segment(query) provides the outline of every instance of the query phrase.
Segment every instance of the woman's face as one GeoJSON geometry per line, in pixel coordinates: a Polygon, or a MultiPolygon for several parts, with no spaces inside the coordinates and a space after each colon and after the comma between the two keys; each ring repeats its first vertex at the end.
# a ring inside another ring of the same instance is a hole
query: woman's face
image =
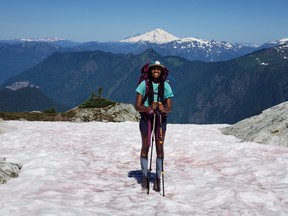
{"type": "Polygon", "coordinates": [[[156,66],[151,68],[151,73],[152,77],[158,79],[160,77],[162,69],[161,67],[156,66]]]}

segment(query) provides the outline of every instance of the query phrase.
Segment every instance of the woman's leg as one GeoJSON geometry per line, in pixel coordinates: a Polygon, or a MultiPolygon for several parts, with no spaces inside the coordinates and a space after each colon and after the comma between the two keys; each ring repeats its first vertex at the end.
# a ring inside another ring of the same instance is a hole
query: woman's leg
{"type": "Polygon", "coordinates": [[[164,152],[164,145],[165,135],[165,131],[163,134],[163,140],[161,144],[159,139],[158,141],[157,139],[156,144],[156,151],[157,155],[156,164],[156,174],[157,178],[160,178],[161,177],[161,173],[163,168],[164,152]]]}
{"type": "Polygon", "coordinates": [[[148,187],[149,182],[148,175],[148,155],[149,149],[148,140],[148,136],[143,134],[141,134],[142,140],[142,146],[140,156],[140,160],[142,175],[143,176],[142,180],[141,185],[143,189],[147,189],[148,187]]]}
{"type": "Polygon", "coordinates": [[[141,155],[139,156],[143,157],[147,157],[148,155],[149,150],[148,139],[148,135],[146,134],[141,133],[142,143],[141,151],[141,155]]]}
{"type": "Polygon", "coordinates": [[[148,140],[148,136],[143,134],[141,134],[142,142],[142,144],[140,156],[140,161],[142,173],[143,178],[146,178],[148,174],[148,155],[149,149],[148,140]]]}
{"type": "Polygon", "coordinates": [[[157,140],[156,145],[156,151],[157,155],[156,162],[156,178],[153,187],[154,190],[158,192],[161,190],[160,182],[161,176],[163,170],[164,156],[164,143],[165,133],[163,133],[162,140],[162,142],[159,141],[161,140],[157,140]]]}

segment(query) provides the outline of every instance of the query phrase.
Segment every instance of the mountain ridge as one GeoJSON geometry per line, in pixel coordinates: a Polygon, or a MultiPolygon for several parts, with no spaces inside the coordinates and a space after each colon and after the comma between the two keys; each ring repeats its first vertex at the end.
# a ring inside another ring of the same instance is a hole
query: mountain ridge
{"type": "MultiPolygon", "coordinates": [[[[216,40],[209,40],[193,36],[189,36],[181,38],[178,37],[160,28],[157,28],[150,31],[143,33],[138,33],[131,36],[128,36],[123,39],[118,40],[114,41],[108,41],[100,42],[98,43],[128,42],[131,40],[132,44],[133,43],[144,41],[153,43],[153,42],[157,41],[161,43],[161,40],[157,40],[157,36],[162,37],[168,39],[163,41],[163,43],[171,42],[172,41],[179,40],[204,41],[218,41],[216,40]]],[[[1,40],[0,38],[0,42],[13,42],[14,40],[14,43],[19,42],[31,42],[35,41],[42,42],[50,42],[52,43],[58,41],[69,41],[77,43],[97,42],[97,40],[88,41],[84,42],[79,42],[70,40],[55,36],[45,36],[47,37],[39,38],[22,38],[7,40],[1,40]]],[[[286,38],[281,38],[275,41],[268,41],[262,44],[258,43],[248,43],[250,42],[243,43],[235,42],[231,44],[242,44],[254,46],[257,44],[259,45],[257,46],[261,46],[267,43],[273,43],[277,45],[280,45],[288,42],[288,37],[286,38]]],[[[226,41],[228,43],[232,43],[227,41],[226,41]]]]}
{"type": "Polygon", "coordinates": [[[73,52],[92,51],[99,50],[109,52],[126,54],[130,53],[135,54],[139,54],[148,49],[153,49],[163,56],[167,56],[171,55],[178,56],[191,60],[209,62],[225,61],[239,57],[258,50],[275,46],[288,42],[287,38],[272,42],[268,42],[262,45],[242,43],[231,43],[223,41],[207,40],[194,37],[179,38],[173,35],[169,37],[171,34],[161,29],[157,29],[158,33],[156,34],[156,30],[150,31],[151,36],[151,42],[140,40],[146,33],[137,35],[128,39],[126,40],[130,40],[140,37],[139,41],[134,43],[117,41],[113,42],[99,42],[95,41],[85,42],[77,42],[55,37],[50,37],[35,39],[28,38],[13,40],[0,40],[0,84],[2,83],[10,77],[14,76],[28,68],[32,67],[41,62],[43,59],[56,52],[73,52]],[[168,35],[166,39],[169,38],[165,43],[155,43],[153,42],[163,40],[164,35],[168,35]],[[158,39],[152,37],[156,35],[161,35],[161,32],[163,37],[158,39]]]}
{"type": "Polygon", "coordinates": [[[176,95],[173,101],[173,112],[169,116],[170,122],[187,123],[233,123],[259,113],[265,109],[288,99],[288,77],[286,69],[288,68],[288,44],[276,47],[264,49],[229,61],[209,63],[198,61],[191,61],[178,56],[162,56],[153,49],[149,49],[139,54],[116,54],[100,51],[56,53],[50,56],[39,64],[8,80],[2,87],[24,80],[36,85],[47,95],[57,101],[61,102],[70,107],[74,107],[84,100],[100,86],[103,90],[103,96],[112,100],[127,103],[135,104],[135,94],[136,84],[140,74],[140,69],[144,64],[153,60],[158,60],[170,70],[169,76],[173,77],[171,84],[176,95]]]}
{"type": "Polygon", "coordinates": [[[3,89],[0,89],[0,112],[19,112],[38,111],[42,111],[53,108],[59,112],[64,111],[68,109],[68,107],[61,104],[52,99],[42,92],[39,88],[31,87],[24,87],[16,90],[12,90],[7,88],[3,89]]]}

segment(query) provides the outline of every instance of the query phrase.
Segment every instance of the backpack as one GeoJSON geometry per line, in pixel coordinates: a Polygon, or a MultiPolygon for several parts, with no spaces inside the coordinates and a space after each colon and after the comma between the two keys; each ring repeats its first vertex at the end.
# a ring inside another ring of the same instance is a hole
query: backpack
{"type": "MultiPolygon", "coordinates": [[[[148,84],[149,78],[148,80],[149,68],[150,64],[148,63],[146,63],[141,69],[141,73],[137,83],[137,86],[143,81],[145,80],[146,84],[146,92],[143,98],[143,102],[146,101],[146,100],[148,96],[149,89],[148,84]]],[[[165,82],[168,76],[169,71],[168,70],[165,66],[163,70],[161,73],[163,73],[162,76],[164,80],[165,82]]]]}

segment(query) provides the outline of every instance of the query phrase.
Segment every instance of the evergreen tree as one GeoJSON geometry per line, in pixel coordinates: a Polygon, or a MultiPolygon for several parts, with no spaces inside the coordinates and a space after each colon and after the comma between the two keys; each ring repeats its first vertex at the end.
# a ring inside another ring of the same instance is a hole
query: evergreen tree
{"type": "Polygon", "coordinates": [[[98,91],[99,93],[100,98],[102,98],[102,94],[103,90],[102,87],[99,87],[98,91]]]}

